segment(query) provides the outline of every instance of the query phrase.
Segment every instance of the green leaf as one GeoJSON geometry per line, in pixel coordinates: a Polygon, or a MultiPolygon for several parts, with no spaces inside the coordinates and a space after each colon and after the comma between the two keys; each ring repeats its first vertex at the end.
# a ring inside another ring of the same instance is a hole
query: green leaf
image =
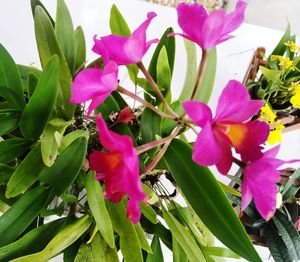
{"type": "Polygon", "coordinates": [[[230,250],[225,248],[219,247],[205,247],[205,251],[209,254],[207,255],[214,256],[223,257],[239,259],[241,257],[239,256],[230,250]]]}
{"type": "Polygon", "coordinates": [[[220,182],[219,183],[219,184],[223,190],[225,192],[238,197],[241,197],[241,193],[238,191],[232,188],[231,187],[224,184],[220,182]]]}
{"type": "Polygon", "coordinates": [[[41,149],[43,161],[45,165],[49,167],[52,166],[57,157],[59,150],[59,145],[56,138],[55,134],[57,132],[62,135],[65,131],[68,126],[74,122],[72,121],[66,121],[62,119],[58,118],[52,118],[46,125],[43,131],[43,133],[41,137],[41,149]]]}
{"type": "Polygon", "coordinates": [[[171,71],[168,60],[168,55],[165,47],[164,45],[160,51],[157,62],[156,75],[157,79],[157,83],[162,93],[166,99],[166,100],[169,104],[171,101],[171,95],[170,91],[171,83],[172,78],[171,71]]]}
{"type": "Polygon", "coordinates": [[[113,225],[114,230],[119,234],[120,238],[120,248],[125,261],[134,261],[138,262],[143,260],[141,249],[141,247],[137,233],[131,221],[130,222],[126,216],[126,213],[124,205],[122,202],[116,203],[106,202],[108,211],[113,225]]]}
{"type": "Polygon", "coordinates": [[[141,206],[142,213],[151,223],[156,224],[158,223],[157,216],[157,215],[154,209],[149,205],[148,205],[143,202],[142,201],[141,206]]]}
{"type": "Polygon", "coordinates": [[[83,67],[86,60],[86,45],[85,38],[82,27],[80,26],[78,26],[75,31],[74,35],[75,39],[75,52],[76,60],[75,69],[77,70],[82,68],[83,67]]]}
{"type": "Polygon", "coordinates": [[[294,185],[295,180],[300,179],[300,169],[297,169],[289,179],[285,186],[284,187],[282,192],[281,193],[283,197],[284,201],[285,200],[293,199],[294,198],[296,193],[299,191],[299,187],[295,186],[294,185]]]}
{"type": "Polygon", "coordinates": [[[286,29],[284,34],[275,48],[269,57],[269,60],[272,55],[283,55],[285,52],[287,47],[285,45],[286,42],[290,40],[291,34],[290,26],[289,23],[286,29]]]}
{"type": "Polygon", "coordinates": [[[19,235],[27,228],[38,214],[45,204],[49,194],[49,190],[42,186],[36,188],[29,192],[12,205],[10,209],[0,217],[0,236],[1,234],[0,243],[0,247],[4,246],[16,240],[19,235]]]}
{"type": "Polygon", "coordinates": [[[4,47],[0,44],[0,58],[1,56],[0,63],[0,93],[2,97],[4,93],[5,88],[6,89],[5,94],[7,91],[10,95],[7,97],[4,96],[7,100],[10,103],[17,109],[21,110],[24,108],[25,104],[21,79],[20,74],[16,65],[14,61],[10,55],[4,47]]]}
{"type": "Polygon", "coordinates": [[[81,168],[86,155],[87,145],[87,141],[84,137],[80,137],[70,144],[58,157],[54,164],[50,167],[45,167],[42,171],[39,176],[39,181],[49,184],[58,196],[62,194],[72,183],[76,178],[81,168]]]}
{"type": "Polygon", "coordinates": [[[300,259],[300,236],[294,225],[291,221],[289,221],[287,216],[279,211],[277,211],[275,215],[272,219],[274,223],[277,228],[278,232],[285,244],[287,248],[289,256],[290,256],[293,261],[299,261],[300,259]]]}
{"type": "Polygon", "coordinates": [[[190,99],[192,95],[193,89],[197,75],[197,48],[195,43],[189,40],[185,39],[184,38],[184,42],[186,53],[187,58],[186,59],[186,70],[184,83],[179,99],[180,102],[184,102],[186,100],[190,99]]]}
{"type": "Polygon", "coordinates": [[[0,136],[2,136],[9,133],[14,130],[19,126],[20,121],[21,113],[17,111],[7,111],[7,113],[3,112],[0,113],[0,124],[1,122],[0,129],[0,136]]]}
{"type": "Polygon", "coordinates": [[[149,253],[152,253],[152,251],[151,247],[150,247],[144,232],[143,228],[142,228],[140,223],[136,223],[138,224],[134,224],[135,229],[140,242],[141,248],[149,253]]]}
{"type": "Polygon", "coordinates": [[[58,42],[64,55],[69,67],[71,73],[74,73],[75,69],[76,62],[75,47],[75,37],[72,19],[70,14],[68,8],[65,3],[64,0],[58,0],[57,3],[56,16],[55,31],[57,39],[58,42]]]}
{"type": "Polygon", "coordinates": [[[110,19],[109,24],[110,22],[110,27],[112,34],[116,35],[125,36],[130,36],[131,34],[131,32],[125,20],[119,10],[115,4],[113,4],[110,11],[110,19]]]}
{"type": "Polygon", "coordinates": [[[279,81],[282,73],[284,72],[280,70],[272,70],[262,66],[259,66],[259,69],[268,80],[275,81],[279,81]]]}
{"type": "Polygon", "coordinates": [[[192,237],[187,229],[179,223],[171,213],[169,213],[162,205],[163,218],[164,216],[165,221],[170,229],[172,233],[172,235],[185,251],[186,254],[191,262],[195,261],[205,261],[205,258],[201,250],[192,237]]]}
{"type": "MultiPolygon", "coordinates": [[[[187,144],[180,140],[174,139],[170,145],[164,157],[167,164],[177,184],[188,201],[199,217],[213,234],[230,249],[243,257],[251,261],[261,261],[250,240],[244,228],[235,213],[229,201],[211,172],[207,168],[199,166],[192,161],[192,148],[187,144]]],[[[186,248],[182,245],[182,246],[186,252],[186,248]]]]}
{"type": "Polygon", "coordinates": [[[86,177],[86,190],[88,203],[91,210],[98,229],[102,236],[110,247],[113,248],[114,246],[114,235],[111,221],[107,210],[105,204],[104,196],[102,190],[102,188],[98,181],[95,179],[95,175],[93,172],[89,172],[86,177]]]}
{"type": "Polygon", "coordinates": [[[15,171],[12,175],[7,185],[6,193],[6,197],[9,198],[14,197],[24,192],[36,181],[39,174],[42,170],[44,166],[41,155],[41,147],[39,142],[27,155],[22,162],[18,166],[15,171]]]}
{"type": "Polygon", "coordinates": [[[16,241],[10,244],[0,248],[0,261],[9,261],[15,258],[23,256],[43,250],[48,243],[57,233],[60,229],[66,225],[67,219],[63,218],[64,219],[59,219],[49,223],[45,224],[34,229],[29,232],[16,241]]]}
{"type": "Polygon", "coordinates": [[[4,164],[0,164],[0,185],[2,184],[6,184],[9,180],[11,176],[14,172],[14,168],[13,168],[9,166],[4,164]]]}
{"type": "MultiPolygon", "coordinates": [[[[203,102],[208,103],[214,86],[215,76],[216,74],[217,56],[216,48],[212,48],[209,52],[207,56],[207,62],[204,75],[202,80],[199,84],[200,87],[195,99],[195,100],[203,102]]],[[[187,54],[187,66],[185,80],[184,84],[179,100],[182,102],[191,98],[193,91],[198,73],[196,66],[197,60],[192,56],[196,55],[195,44],[189,42],[185,39],[185,43],[187,54]]]]}
{"type": "Polygon", "coordinates": [[[91,246],[85,243],[82,243],[75,258],[74,262],[95,262],[92,252],[91,246]]]}
{"type": "Polygon", "coordinates": [[[1,151],[0,158],[0,163],[8,163],[12,161],[16,158],[25,153],[28,148],[29,148],[31,144],[28,140],[20,138],[12,138],[10,139],[5,140],[1,142],[0,143],[0,153],[1,151]]]}
{"type": "Polygon", "coordinates": [[[35,10],[35,33],[38,50],[42,66],[44,68],[53,55],[57,55],[59,59],[60,68],[59,69],[60,83],[59,88],[58,97],[56,105],[58,116],[69,121],[72,117],[75,109],[75,105],[69,103],[71,96],[71,91],[72,77],[67,63],[60,47],[56,38],[54,30],[50,20],[48,16],[42,7],[37,6],[35,10]]]}
{"type": "Polygon", "coordinates": [[[117,252],[116,247],[112,248],[109,247],[105,241],[98,232],[94,237],[92,242],[91,244],[92,254],[95,262],[101,261],[102,262],[119,262],[119,260],[117,252]]]}
{"type": "Polygon", "coordinates": [[[33,73],[29,73],[27,81],[27,85],[26,88],[28,99],[30,99],[35,90],[37,86],[39,81],[39,77],[38,77],[34,74],[33,73]]]}
{"type": "MultiPolygon", "coordinates": [[[[154,52],[149,65],[148,70],[148,71],[156,83],[158,79],[158,77],[157,66],[160,53],[163,47],[164,48],[165,48],[167,55],[168,60],[167,60],[170,72],[170,74],[167,78],[172,77],[174,67],[175,57],[175,38],[173,37],[168,37],[168,34],[173,32],[173,28],[168,28],[164,33],[160,39],[160,40],[154,52]]],[[[156,94],[151,90],[153,89],[147,89],[146,87],[146,92],[144,95],[146,100],[153,103],[155,102],[147,93],[151,94],[152,96],[156,97],[157,100],[156,104],[160,101],[156,96],[156,94]]]]}
{"type": "Polygon", "coordinates": [[[49,243],[42,251],[29,255],[25,256],[12,260],[14,262],[30,262],[34,261],[38,262],[47,261],[51,258],[57,255],[73,243],[88,229],[91,224],[91,220],[87,214],[73,223],[67,226],[60,231],[49,243]]]}
{"type": "Polygon", "coordinates": [[[188,258],[182,247],[179,245],[178,240],[177,242],[175,238],[171,239],[173,240],[173,262],[188,262],[188,258]]]}
{"type": "Polygon", "coordinates": [[[151,248],[153,252],[153,254],[148,254],[146,261],[147,262],[163,262],[164,260],[164,259],[160,243],[159,238],[156,236],[154,236],[151,243],[151,248]]]}
{"type": "Polygon", "coordinates": [[[35,90],[28,103],[25,108],[21,118],[20,127],[21,131],[25,138],[27,138],[30,140],[34,140],[38,139],[42,132],[51,114],[56,101],[56,99],[59,83],[59,62],[57,56],[55,56],[51,59],[50,59],[46,66],[35,90]]]}
{"type": "Polygon", "coordinates": [[[89,132],[84,130],[76,130],[72,132],[63,137],[61,144],[59,148],[59,153],[63,152],[72,142],[78,138],[83,137],[85,137],[87,141],[89,138],[89,132]]]}
{"type": "MultiPolygon", "coordinates": [[[[18,64],[17,66],[21,76],[23,88],[24,92],[26,89],[28,92],[27,84],[28,86],[28,79],[30,75],[33,75],[39,79],[42,73],[40,70],[32,66],[27,66],[18,64]]],[[[31,95],[34,92],[30,92],[30,97],[31,95]]]]}
{"type": "Polygon", "coordinates": [[[37,6],[41,7],[45,12],[50,20],[52,25],[53,25],[54,28],[55,24],[55,23],[48,11],[42,3],[38,0],[30,0],[31,4],[32,15],[34,16],[35,15],[35,11],[37,6]]]}

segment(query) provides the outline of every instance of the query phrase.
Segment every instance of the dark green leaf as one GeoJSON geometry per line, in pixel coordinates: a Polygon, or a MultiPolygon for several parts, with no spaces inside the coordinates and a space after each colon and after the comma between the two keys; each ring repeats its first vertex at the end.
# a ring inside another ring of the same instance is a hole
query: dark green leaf
{"type": "Polygon", "coordinates": [[[21,113],[17,111],[13,112],[6,112],[8,113],[1,112],[0,115],[0,124],[1,122],[0,129],[0,136],[2,136],[9,133],[14,130],[19,126],[20,121],[21,113]]]}
{"type": "Polygon", "coordinates": [[[14,172],[14,168],[13,168],[10,166],[4,164],[0,164],[0,184],[6,184],[9,180],[11,176],[14,172]]]}
{"type": "Polygon", "coordinates": [[[86,47],[85,38],[82,27],[80,26],[78,26],[75,31],[75,50],[76,62],[75,69],[77,70],[82,68],[83,67],[86,60],[86,47]]]}
{"type": "Polygon", "coordinates": [[[49,195],[49,191],[44,187],[40,186],[31,191],[24,196],[14,204],[12,206],[9,210],[0,217],[0,236],[1,234],[0,242],[0,246],[4,246],[16,240],[16,239],[30,224],[39,213],[44,206],[49,195]]]}
{"type": "Polygon", "coordinates": [[[1,56],[0,63],[0,95],[6,98],[8,102],[15,106],[15,108],[21,110],[24,108],[25,104],[21,79],[21,77],[17,67],[14,61],[10,55],[4,47],[0,43],[0,58],[1,56]],[[8,93],[5,97],[4,93],[8,93]]]}
{"type": "Polygon", "coordinates": [[[34,140],[38,139],[42,132],[51,114],[56,101],[57,94],[59,85],[59,62],[57,56],[54,56],[48,63],[45,68],[36,88],[31,98],[26,106],[22,115],[20,125],[21,131],[24,136],[30,140],[34,140]]]}
{"type": "MultiPolygon", "coordinates": [[[[39,79],[42,73],[40,70],[32,66],[27,66],[18,64],[17,66],[21,76],[23,88],[25,92],[28,88],[27,87],[29,75],[33,75],[37,77],[39,79]]],[[[31,92],[30,95],[32,94],[31,92]]]]}
{"type": "Polygon", "coordinates": [[[228,247],[238,254],[251,261],[261,261],[250,240],[244,228],[235,213],[230,203],[225,194],[220,187],[217,181],[208,168],[199,166],[192,161],[192,148],[187,144],[180,140],[174,139],[168,149],[164,157],[167,164],[175,180],[188,201],[199,217],[213,234],[228,247]]]}
{"type": "Polygon", "coordinates": [[[50,185],[53,189],[57,195],[61,195],[72,183],[76,178],[81,168],[86,155],[87,145],[87,141],[85,137],[80,137],[70,144],[58,157],[54,164],[50,167],[45,167],[42,171],[39,176],[39,180],[50,185]]]}
{"type": "Polygon", "coordinates": [[[35,10],[35,32],[37,45],[42,66],[44,68],[53,55],[57,55],[59,59],[60,68],[59,72],[60,80],[60,88],[58,93],[58,97],[56,105],[58,116],[69,121],[72,117],[75,109],[75,105],[69,103],[71,96],[71,91],[72,77],[67,63],[60,47],[56,38],[55,33],[53,27],[49,18],[41,6],[37,6],[35,10]]]}
{"type": "Polygon", "coordinates": [[[105,205],[104,194],[103,196],[102,188],[98,181],[95,178],[95,174],[92,172],[88,172],[86,179],[86,187],[87,197],[88,203],[93,215],[98,229],[102,236],[110,247],[113,248],[114,246],[114,235],[111,221],[105,205]]]}
{"type": "Polygon", "coordinates": [[[159,240],[160,239],[156,236],[154,236],[152,240],[151,247],[153,254],[148,254],[146,261],[147,262],[163,262],[164,260],[164,259],[161,247],[159,240]]]}
{"type": "Polygon", "coordinates": [[[11,138],[13,139],[8,139],[1,142],[0,143],[0,153],[1,151],[0,158],[0,163],[8,163],[10,162],[24,153],[30,147],[31,143],[31,142],[21,138],[11,138]]]}
{"type": "Polygon", "coordinates": [[[14,197],[24,192],[36,181],[39,174],[44,167],[43,161],[41,155],[41,148],[39,142],[29,153],[16,169],[9,181],[7,185],[6,193],[6,197],[9,198],[14,197]]]}
{"type": "Polygon", "coordinates": [[[299,191],[299,187],[293,185],[297,179],[300,179],[300,169],[297,169],[289,179],[287,183],[284,187],[284,188],[281,194],[282,194],[284,200],[294,199],[296,193],[299,191]]]}
{"type": "Polygon", "coordinates": [[[58,0],[57,3],[56,17],[55,28],[56,37],[59,44],[67,62],[71,73],[74,73],[75,69],[76,62],[75,47],[75,37],[72,19],[68,9],[64,1],[65,0],[58,0]]]}
{"type": "Polygon", "coordinates": [[[32,230],[22,237],[16,241],[10,244],[0,248],[0,261],[8,261],[18,257],[25,256],[25,255],[41,251],[48,243],[66,223],[68,219],[64,218],[60,219],[54,221],[38,227],[32,230]]]}
{"type": "Polygon", "coordinates": [[[34,92],[37,86],[39,81],[39,77],[37,77],[34,73],[30,73],[28,74],[27,85],[26,89],[28,98],[29,100],[30,98],[34,92]]]}
{"type": "Polygon", "coordinates": [[[285,45],[286,42],[289,41],[291,36],[290,26],[289,23],[284,34],[279,42],[271,54],[271,56],[269,58],[273,55],[283,55],[285,52],[287,48],[285,45]]]}

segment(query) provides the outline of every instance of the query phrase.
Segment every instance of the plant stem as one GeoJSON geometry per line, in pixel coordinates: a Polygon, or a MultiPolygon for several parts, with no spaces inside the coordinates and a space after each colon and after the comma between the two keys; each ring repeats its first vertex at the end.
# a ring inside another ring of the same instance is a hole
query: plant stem
{"type": "Polygon", "coordinates": [[[191,98],[191,100],[193,100],[195,99],[199,89],[201,80],[203,79],[204,74],[207,62],[207,58],[208,52],[206,49],[202,49],[202,55],[200,63],[197,77],[193,91],[191,98]]]}
{"type": "Polygon", "coordinates": [[[171,115],[167,114],[155,107],[151,104],[145,100],[135,94],[120,86],[118,86],[117,91],[118,91],[123,94],[128,96],[139,102],[153,111],[159,115],[165,118],[176,121],[176,117],[171,115]]]}
{"type": "Polygon", "coordinates": [[[136,149],[138,152],[138,154],[141,154],[149,150],[165,143],[174,137],[170,136],[167,136],[167,137],[160,139],[161,140],[152,141],[146,144],[142,145],[138,147],[136,147],[136,149]]]}
{"type": "Polygon", "coordinates": [[[234,157],[233,158],[233,162],[242,168],[243,168],[247,165],[245,163],[238,159],[234,157]]]}
{"type": "Polygon", "coordinates": [[[153,169],[156,166],[163,156],[168,148],[173,138],[175,138],[178,134],[182,127],[181,125],[178,125],[173,131],[169,137],[169,140],[165,142],[164,146],[162,148],[159,152],[154,158],[148,166],[146,167],[141,175],[142,176],[143,176],[153,169]]]}
{"type": "Polygon", "coordinates": [[[141,61],[137,65],[141,70],[151,86],[153,90],[169,112],[169,113],[173,115],[177,118],[178,118],[178,115],[173,110],[165,99],[159,88],[141,61]]]}

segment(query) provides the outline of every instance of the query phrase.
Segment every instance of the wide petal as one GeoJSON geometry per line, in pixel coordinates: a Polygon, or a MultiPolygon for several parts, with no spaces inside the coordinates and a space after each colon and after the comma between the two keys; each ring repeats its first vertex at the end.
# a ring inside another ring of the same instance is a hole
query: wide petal
{"type": "Polygon", "coordinates": [[[201,35],[202,29],[204,22],[208,16],[208,14],[204,7],[198,4],[194,4],[190,5],[185,3],[181,3],[177,8],[178,19],[178,23],[185,35],[189,37],[189,39],[199,44],[200,45],[204,42],[202,41],[203,35],[201,35]]]}
{"type": "Polygon", "coordinates": [[[200,165],[207,166],[213,165],[219,162],[222,157],[222,149],[220,145],[216,139],[211,125],[210,123],[206,123],[206,124],[199,134],[195,143],[192,157],[194,161],[200,165]]]}
{"type": "Polygon", "coordinates": [[[127,205],[127,215],[128,219],[129,219],[135,224],[139,222],[141,215],[141,213],[140,200],[136,200],[135,198],[130,198],[127,205]]]}
{"type": "Polygon", "coordinates": [[[244,20],[244,16],[245,10],[247,6],[247,3],[243,1],[238,1],[236,5],[236,7],[234,11],[226,16],[224,20],[224,25],[222,34],[225,35],[226,35],[235,30],[242,24],[244,20]]]}
{"type": "Polygon", "coordinates": [[[106,47],[101,39],[97,39],[97,35],[94,35],[93,41],[94,39],[94,44],[92,48],[92,51],[100,55],[102,59],[104,64],[107,64],[109,62],[110,58],[109,51],[106,47]]]}
{"type": "Polygon", "coordinates": [[[205,104],[201,102],[197,101],[194,101],[190,100],[192,101],[187,101],[183,103],[183,107],[186,112],[193,122],[197,124],[198,126],[203,127],[207,124],[205,123],[211,123],[212,121],[212,114],[210,108],[205,104]]]}
{"type": "Polygon", "coordinates": [[[244,179],[243,181],[242,188],[242,202],[241,209],[242,211],[246,209],[251,202],[253,198],[253,196],[250,188],[249,181],[248,179],[244,179]]]}
{"type": "Polygon", "coordinates": [[[215,46],[218,40],[222,35],[222,29],[223,31],[225,13],[223,9],[222,9],[215,11],[208,16],[205,20],[202,27],[200,34],[202,35],[201,43],[201,47],[207,49],[211,48],[215,46]]]}

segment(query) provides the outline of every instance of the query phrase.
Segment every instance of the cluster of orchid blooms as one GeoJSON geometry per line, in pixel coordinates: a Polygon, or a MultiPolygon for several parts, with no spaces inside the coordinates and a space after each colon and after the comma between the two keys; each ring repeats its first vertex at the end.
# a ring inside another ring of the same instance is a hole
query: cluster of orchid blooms
{"type": "MultiPolygon", "coordinates": [[[[277,183],[281,177],[279,167],[287,162],[275,158],[280,146],[262,153],[263,145],[267,140],[270,129],[267,123],[258,119],[252,120],[253,116],[257,115],[264,104],[263,100],[251,100],[247,88],[240,82],[232,80],[225,87],[218,101],[215,118],[207,105],[194,99],[197,92],[202,92],[198,88],[206,63],[206,55],[210,48],[231,38],[229,34],[240,26],[243,21],[246,3],[239,0],[233,13],[225,14],[224,10],[219,10],[210,14],[199,4],[190,5],[183,3],[177,7],[178,21],[183,33],[175,33],[168,36],[180,35],[199,45],[203,51],[198,76],[191,99],[182,103],[185,113],[179,116],[174,112],[164,98],[155,82],[142,64],[142,58],[152,43],[158,43],[157,38],[146,42],[146,31],[152,19],[157,15],[153,12],[148,13],[147,19],[128,37],[113,35],[104,36],[99,39],[95,37],[93,51],[101,56],[105,67],[101,69],[97,67],[82,70],[75,78],[72,88],[71,103],[80,103],[91,101],[87,114],[89,116],[114,90],[130,96],[162,116],[178,122],[177,126],[169,136],[135,148],[132,140],[129,136],[117,134],[108,128],[100,113],[96,118],[96,122],[99,133],[99,139],[105,151],[93,151],[89,157],[90,168],[98,173],[96,178],[105,182],[105,197],[109,200],[115,202],[121,201],[124,195],[128,197],[127,216],[136,224],[139,220],[141,215],[140,202],[147,199],[141,185],[138,155],[158,145],[164,145],[150,164],[141,172],[144,174],[153,169],[166,150],[172,139],[177,136],[183,127],[196,125],[202,128],[194,145],[192,158],[195,162],[203,166],[215,165],[221,174],[227,175],[233,163],[237,164],[243,169],[242,200],[242,209],[246,209],[253,197],[258,211],[264,219],[269,220],[273,215],[276,209],[277,183]],[[137,64],[164,105],[168,113],[163,112],[136,95],[118,85],[118,66],[137,64]],[[233,157],[232,148],[240,155],[240,159],[233,157]]],[[[121,121],[127,121],[134,117],[128,109],[121,112],[121,121]]]]}

